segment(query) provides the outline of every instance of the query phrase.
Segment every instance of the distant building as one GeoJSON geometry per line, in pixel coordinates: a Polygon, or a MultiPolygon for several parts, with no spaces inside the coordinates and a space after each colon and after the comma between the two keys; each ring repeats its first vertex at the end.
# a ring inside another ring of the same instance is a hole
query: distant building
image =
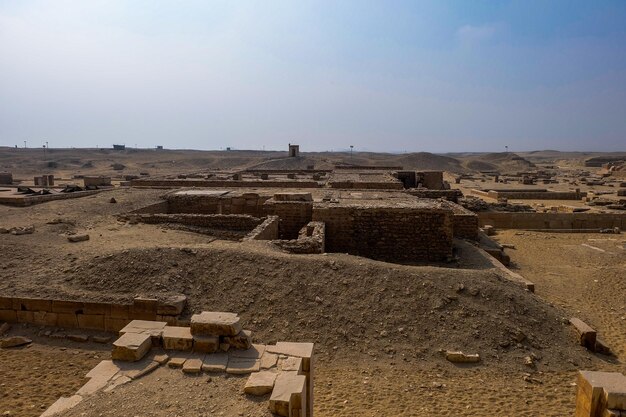
{"type": "Polygon", "coordinates": [[[163,150],[163,146],[161,145],[157,145],[156,148],[158,150],[163,150]]]}
{"type": "Polygon", "coordinates": [[[113,148],[113,150],[125,150],[125,145],[115,145],[114,143],[113,148]]]}
{"type": "Polygon", "coordinates": [[[289,144],[289,157],[299,157],[299,145],[295,145],[289,144]]]}

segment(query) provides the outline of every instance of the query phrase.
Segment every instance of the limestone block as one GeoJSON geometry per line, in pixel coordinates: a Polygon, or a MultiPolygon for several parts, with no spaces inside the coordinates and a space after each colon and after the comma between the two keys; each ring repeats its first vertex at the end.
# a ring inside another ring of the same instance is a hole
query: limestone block
{"type": "Polygon", "coordinates": [[[225,353],[212,353],[205,356],[203,361],[202,370],[208,372],[225,372],[228,365],[229,359],[229,355],[225,353]]]}
{"type": "Polygon", "coordinates": [[[182,368],[187,359],[186,357],[178,356],[170,358],[168,365],[171,368],[182,368]]]}
{"type": "Polygon", "coordinates": [[[110,307],[110,316],[111,318],[122,319],[129,319],[130,317],[130,305],[118,304],[111,304],[110,307]]]}
{"type": "Polygon", "coordinates": [[[105,317],[104,322],[105,327],[105,331],[114,332],[119,332],[128,324],[129,320],[127,319],[122,319],[109,317],[105,317]]]}
{"type": "Polygon", "coordinates": [[[16,312],[17,316],[17,322],[20,323],[33,323],[34,321],[34,312],[30,311],[18,311],[16,312]]]}
{"type": "Polygon", "coordinates": [[[261,358],[260,363],[261,369],[270,369],[276,366],[277,366],[278,359],[278,355],[276,354],[265,352],[261,358]]]}
{"type": "Polygon", "coordinates": [[[294,414],[302,416],[306,416],[306,377],[303,375],[298,375],[292,372],[279,373],[276,379],[272,393],[269,402],[269,408],[271,412],[285,417],[293,416],[294,414]]]}
{"type": "Polygon", "coordinates": [[[285,357],[287,358],[280,359],[278,364],[278,368],[282,371],[294,371],[301,374],[303,370],[303,359],[296,357],[285,357]]]}
{"type": "Polygon", "coordinates": [[[244,388],[244,392],[247,394],[258,396],[269,394],[273,389],[277,374],[275,372],[265,371],[259,371],[261,372],[252,373],[248,379],[244,388]]]}
{"type": "Polygon", "coordinates": [[[125,333],[113,343],[112,355],[111,356],[113,359],[125,361],[137,361],[144,357],[146,353],[150,350],[152,344],[150,334],[130,333],[125,333]]]}
{"type": "Polygon", "coordinates": [[[480,361],[480,354],[466,354],[460,351],[446,351],[445,356],[448,361],[455,363],[476,363],[480,361]]]}
{"type": "Polygon", "coordinates": [[[105,329],[104,319],[104,315],[79,314],[77,314],[78,328],[88,329],[103,330],[105,329]]]}
{"type": "Polygon", "coordinates": [[[260,360],[252,358],[239,358],[230,356],[227,367],[225,372],[232,374],[248,374],[254,372],[259,372],[260,368],[260,360]]]}
{"type": "Polygon", "coordinates": [[[80,302],[73,301],[53,300],[52,303],[52,312],[60,313],[77,314],[84,309],[84,303],[80,302]]]}
{"type": "Polygon", "coordinates": [[[13,323],[17,322],[17,315],[15,311],[16,310],[10,310],[6,309],[8,310],[0,310],[0,321],[9,322],[13,323]]]}
{"type": "Polygon", "coordinates": [[[182,369],[184,373],[191,374],[197,374],[201,373],[203,364],[203,360],[198,358],[192,358],[187,360],[186,360],[184,364],[182,369]]]}
{"type": "Polygon", "coordinates": [[[193,335],[193,348],[195,352],[212,353],[217,352],[218,348],[219,350],[220,341],[218,336],[207,336],[193,335]]]}
{"type": "Polygon", "coordinates": [[[52,300],[39,299],[21,298],[13,298],[13,309],[17,310],[40,311],[50,311],[52,304],[52,300]]]}
{"type": "Polygon", "coordinates": [[[146,298],[142,297],[138,297],[133,300],[133,304],[131,306],[131,314],[148,313],[156,315],[157,311],[158,301],[157,299],[146,298]]]}
{"type": "Polygon", "coordinates": [[[74,333],[76,334],[69,334],[67,335],[67,339],[68,339],[75,342],[84,343],[88,342],[89,338],[88,335],[84,334],[74,333]]]}
{"type": "Polygon", "coordinates": [[[107,303],[91,302],[84,302],[83,313],[87,315],[96,315],[111,316],[111,304],[107,303]]]}
{"type": "Polygon", "coordinates": [[[148,334],[152,338],[152,342],[153,346],[159,346],[161,343],[161,337],[164,329],[167,324],[168,323],[155,321],[145,320],[134,320],[120,330],[120,335],[127,333],[148,334]]]}
{"type": "Polygon", "coordinates": [[[69,410],[78,404],[83,400],[83,397],[79,395],[74,395],[70,397],[61,397],[46,410],[40,417],[48,417],[57,416],[69,410]]]}
{"type": "Polygon", "coordinates": [[[303,371],[307,372],[310,370],[313,357],[313,353],[314,343],[282,342],[278,342],[275,346],[267,345],[267,352],[272,353],[276,353],[291,356],[299,357],[303,359],[303,371]]]}
{"type": "Polygon", "coordinates": [[[56,326],[58,317],[57,318],[57,313],[55,313],[44,311],[37,311],[33,313],[33,323],[38,325],[47,326],[56,326]]]}
{"type": "Polygon", "coordinates": [[[576,403],[576,417],[583,416],[593,416],[600,415],[601,411],[605,409],[626,409],[626,376],[619,373],[609,372],[587,371],[580,371],[577,380],[578,389],[576,403]]]}
{"type": "Polygon", "coordinates": [[[172,350],[188,351],[192,350],[193,344],[193,338],[190,331],[190,327],[165,326],[162,334],[163,346],[165,349],[172,350]]]}
{"type": "Polygon", "coordinates": [[[78,322],[76,314],[72,313],[56,313],[57,315],[57,321],[56,325],[60,327],[71,328],[77,328],[78,326],[78,322]]]}
{"type": "Polygon", "coordinates": [[[199,314],[194,314],[191,318],[191,332],[195,335],[220,336],[236,336],[241,330],[240,318],[235,313],[223,312],[203,312],[199,314]]]}
{"type": "Polygon", "coordinates": [[[571,318],[570,322],[574,327],[577,333],[578,333],[580,345],[583,346],[592,351],[595,351],[597,334],[595,330],[581,320],[577,318],[571,318]]]}

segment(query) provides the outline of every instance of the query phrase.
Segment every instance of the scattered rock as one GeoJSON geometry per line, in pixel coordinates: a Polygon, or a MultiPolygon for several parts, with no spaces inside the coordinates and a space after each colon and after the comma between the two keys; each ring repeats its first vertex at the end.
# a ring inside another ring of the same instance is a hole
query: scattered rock
{"type": "Polygon", "coordinates": [[[14,336],[6,338],[0,340],[0,347],[3,348],[7,348],[23,346],[32,343],[32,340],[22,336],[14,336]]]}
{"type": "Polygon", "coordinates": [[[109,203],[117,203],[116,199],[113,197],[109,200],[109,203]]]}
{"type": "Polygon", "coordinates": [[[77,242],[86,241],[90,239],[89,235],[87,234],[78,234],[74,235],[71,235],[67,237],[67,238],[69,242],[77,242]]]}
{"type": "Polygon", "coordinates": [[[480,361],[480,354],[466,354],[461,351],[446,351],[445,356],[448,361],[455,363],[476,363],[480,361]]]}
{"type": "Polygon", "coordinates": [[[8,323],[2,323],[0,326],[0,336],[4,335],[5,334],[11,329],[11,325],[8,323]]]}

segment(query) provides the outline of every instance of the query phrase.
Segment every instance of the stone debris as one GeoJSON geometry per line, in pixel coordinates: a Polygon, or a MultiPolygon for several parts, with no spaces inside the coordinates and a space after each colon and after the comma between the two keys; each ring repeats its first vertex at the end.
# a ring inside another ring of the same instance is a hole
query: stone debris
{"type": "Polygon", "coordinates": [[[32,340],[22,336],[11,336],[11,337],[0,339],[0,348],[9,348],[22,346],[31,344],[32,340]]]}
{"type": "Polygon", "coordinates": [[[265,371],[261,371],[256,373],[251,374],[246,383],[244,388],[244,392],[251,395],[260,396],[268,394],[272,392],[277,375],[275,372],[265,371]]]}
{"type": "Polygon", "coordinates": [[[461,351],[445,351],[445,358],[449,361],[455,363],[476,363],[480,361],[480,354],[466,354],[461,351]]]}
{"type": "Polygon", "coordinates": [[[84,343],[88,342],[89,338],[89,336],[84,334],[68,334],[67,336],[67,340],[68,339],[75,342],[84,343]]]}
{"type": "Polygon", "coordinates": [[[150,335],[138,333],[125,333],[113,343],[112,358],[117,360],[128,361],[137,361],[143,358],[150,349],[152,344],[150,335]]]}
{"type": "Polygon", "coordinates": [[[186,363],[187,357],[178,356],[177,357],[173,357],[169,359],[168,366],[171,368],[183,368],[185,361],[186,363]]]}
{"type": "Polygon", "coordinates": [[[93,342],[103,344],[109,343],[111,340],[111,336],[92,336],[92,338],[91,338],[93,342]]]}
{"type": "Polygon", "coordinates": [[[71,242],[80,242],[89,240],[90,238],[88,234],[77,234],[75,235],[71,235],[67,236],[68,241],[71,242]]]}
{"type": "Polygon", "coordinates": [[[11,329],[11,325],[10,324],[5,322],[0,325],[0,336],[1,336],[7,333],[11,329]]]}
{"type": "Polygon", "coordinates": [[[31,226],[15,227],[8,229],[8,232],[13,235],[20,235],[33,234],[35,229],[34,230],[34,226],[30,225],[31,226]]]}
{"type": "Polygon", "coordinates": [[[245,358],[231,357],[228,362],[226,372],[232,374],[247,374],[260,371],[260,360],[251,358],[245,358]]]}

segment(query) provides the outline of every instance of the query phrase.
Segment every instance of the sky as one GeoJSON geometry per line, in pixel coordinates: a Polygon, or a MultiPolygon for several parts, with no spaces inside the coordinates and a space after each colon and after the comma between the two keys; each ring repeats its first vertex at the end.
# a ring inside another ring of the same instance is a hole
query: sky
{"type": "Polygon", "coordinates": [[[429,1],[371,0],[223,0],[88,0],[0,0],[0,146],[57,147],[110,147],[114,142],[144,148],[226,149],[286,149],[288,143],[299,143],[302,151],[348,150],[399,152],[447,152],[557,149],[565,151],[626,151],[626,1],[530,0],[435,0],[429,1]]]}

